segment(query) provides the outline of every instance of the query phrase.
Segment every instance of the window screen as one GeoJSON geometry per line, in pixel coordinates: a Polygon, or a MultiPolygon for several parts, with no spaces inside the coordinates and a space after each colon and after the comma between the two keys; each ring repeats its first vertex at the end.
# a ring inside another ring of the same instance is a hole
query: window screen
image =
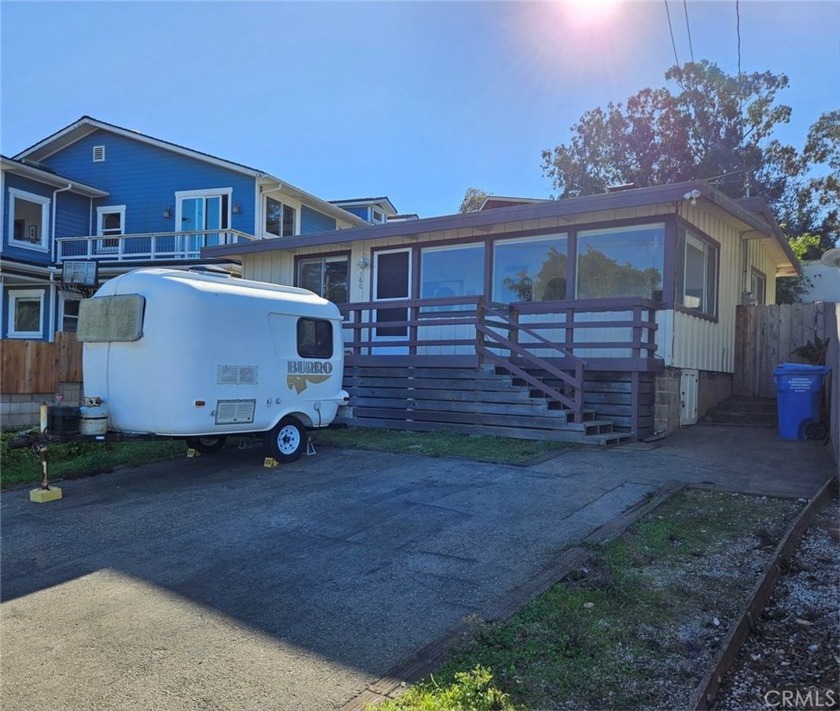
{"type": "Polygon", "coordinates": [[[145,298],[138,294],[97,297],[81,300],[79,308],[77,339],[82,342],[101,342],[138,341],[142,336],[145,298]]]}

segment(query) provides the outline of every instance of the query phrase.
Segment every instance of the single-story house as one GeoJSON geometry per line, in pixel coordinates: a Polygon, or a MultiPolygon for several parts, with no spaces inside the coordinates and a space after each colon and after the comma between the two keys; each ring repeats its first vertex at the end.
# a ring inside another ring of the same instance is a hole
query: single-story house
{"type": "Polygon", "coordinates": [[[476,212],[206,248],[201,257],[239,260],[246,278],[284,284],[301,284],[302,266],[321,274],[321,294],[342,294],[340,307],[345,315],[346,386],[353,401],[347,422],[405,429],[445,429],[503,435],[607,442],[640,438],[695,422],[707,409],[731,394],[734,359],[736,305],[774,302],[776,276],[798,274],[799,265],[764,200],[733,200],[708,183],[696,181],[646,188],[623,188],[602,194],[558,200],[495,200],[476,212]]]}

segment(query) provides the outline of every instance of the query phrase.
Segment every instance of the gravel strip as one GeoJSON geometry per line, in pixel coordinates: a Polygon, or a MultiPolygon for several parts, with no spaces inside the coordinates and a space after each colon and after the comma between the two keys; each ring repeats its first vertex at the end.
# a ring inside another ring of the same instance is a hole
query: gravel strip
{"type": "Polygon", "coordinates": [[[840,521],[840,505],[836,494],[829,506],[817,516],[803,537],[761,617],[757,632],[749,637],[732,668],[724,679],[712,708],[739,711],[759,709],[840,709],[840,543],[836,537],[840,521]]]}

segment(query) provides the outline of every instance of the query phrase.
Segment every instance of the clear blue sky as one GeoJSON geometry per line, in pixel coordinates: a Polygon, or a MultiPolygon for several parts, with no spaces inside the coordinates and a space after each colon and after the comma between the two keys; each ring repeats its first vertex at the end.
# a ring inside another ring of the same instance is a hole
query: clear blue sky
{"type": "MultiPolygon", "coordinates": [[[[326,199],[387,195],[401,212],[417,212],[423,217],[456,212],[465,190],[473,185],[498,195],[546,197],[553,191],[540,169],[540,151],[570,140],[570,128],[587,109],[626,99],[641,88],[662,86],[674,56],[664,1],[610,3],[597,18],[582,3],[474,2],[16,2],[1,0],[2,65],[0,149],[11,156],[84,114],[261,169],[326,199]]],[[[801,148],[809,126],[823,113],[840,107],[840,2],[740,0],[741,69],[788,74],[791,83],[780,99],[793,107],[793,122],[776,135],[801,148]]],[[[687,12],[694,58],[713,60],[727,72],[737,73],[736,0],[687,1],[687,12]]],[[[679,62],[691,59],[685,9],[681,0],[668,0],[679,62]]]]}

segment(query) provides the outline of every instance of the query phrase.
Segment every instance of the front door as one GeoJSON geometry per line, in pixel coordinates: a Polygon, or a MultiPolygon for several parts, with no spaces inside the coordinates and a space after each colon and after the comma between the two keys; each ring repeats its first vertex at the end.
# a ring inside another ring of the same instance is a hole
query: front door
{"type": "MultiPolygon", "coordinates": [[[[411,278],[410,249],[379,251],[374,253],[374,300],[384,302],[409,298],[411,278]]],[[[401,323],[408,320],[408,309],[404,307],[393,307],[391,308],[376,308],[375,315],[374,340],[387,341],[403,341],[408,339],[408,327],[401,323]]]]}

